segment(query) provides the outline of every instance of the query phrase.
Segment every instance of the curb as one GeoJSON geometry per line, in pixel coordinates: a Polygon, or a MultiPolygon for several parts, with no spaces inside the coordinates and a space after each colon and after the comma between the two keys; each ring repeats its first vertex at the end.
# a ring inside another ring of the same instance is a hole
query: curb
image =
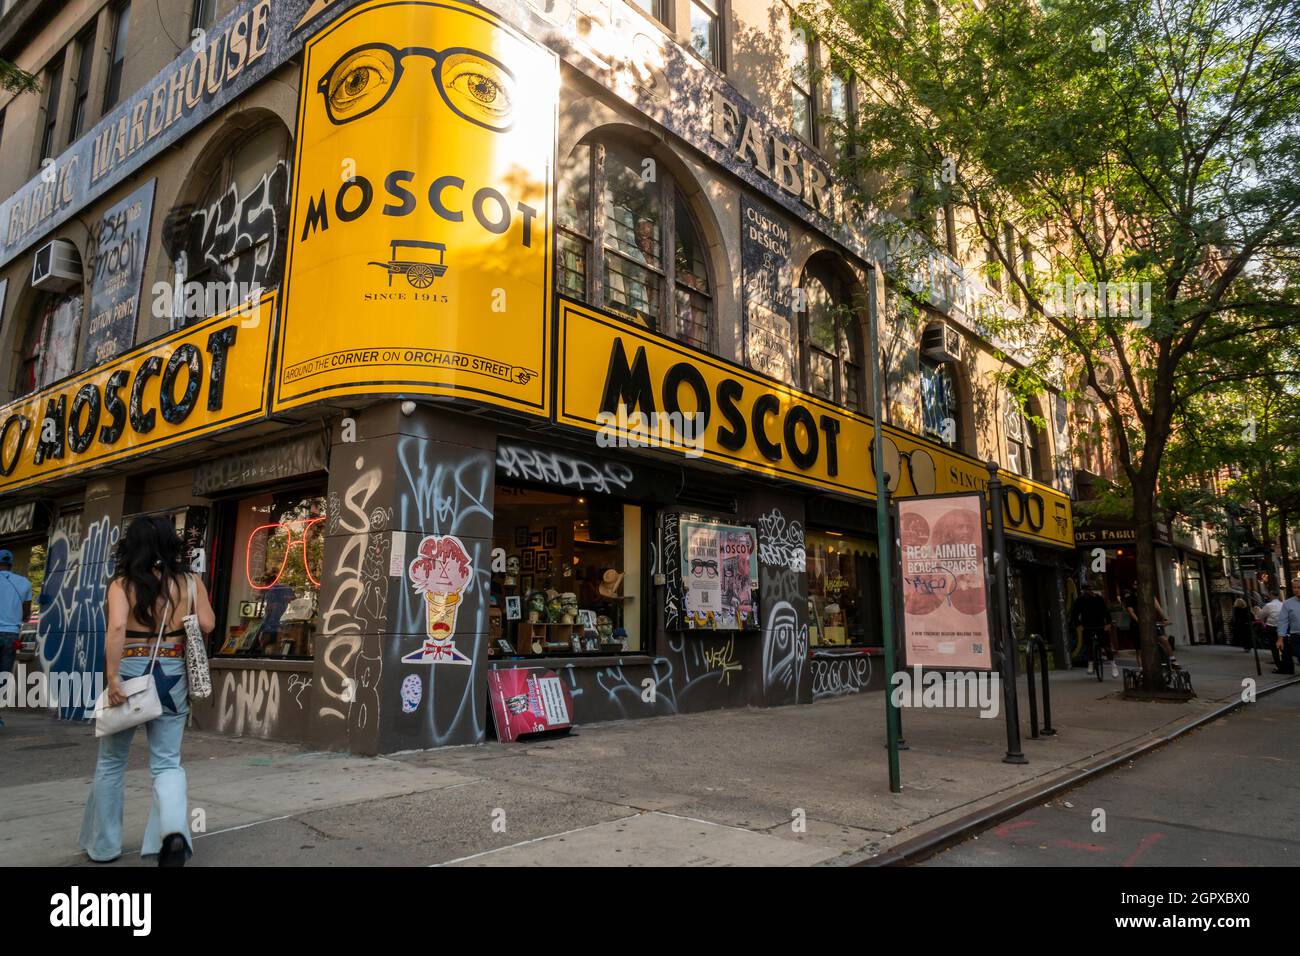
{"type": "MultiPolygon", "coordinates": [[[[1048,782],[1033,791],[1014,796],[906,841],[878,855],[850,865],[857,867],[905,866],[919,862],[1023,812],[1031,807],[1114,769],[1122,764],[1152,752],[1188,733],[1221,718],[1243,706],[1245,702],[1238,698],[1156,738],[1136,746],[1120,754],[1107,757],[1048,782]]],[[[1300,684],[1300,677],[1269,686],[1257,692],[1256,700],[1284,688],[1300,684]]]]}

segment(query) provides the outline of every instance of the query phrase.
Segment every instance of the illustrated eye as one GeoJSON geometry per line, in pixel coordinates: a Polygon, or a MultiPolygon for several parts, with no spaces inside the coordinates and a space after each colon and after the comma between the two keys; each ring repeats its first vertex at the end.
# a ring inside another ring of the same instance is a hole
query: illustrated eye
{"type": "Polygon", "coordinates": [[[338,64],[328,77],[328,88],[324,90],[330,110],[337,116],[349,116],[372,108],[380,102],[390,87],[395,73],[395,65],[390,54],[382,50],[363,50],[349,56],[338,64]]]}
{"type": "Polygon", "coordinates": [[[513,121],[515,81],[513,76],[503,67],[473,53],[457,53],[449,56],[443,66],[444,87],[453,108],[469,119],[495,129],[505,129],[513,121]]]}

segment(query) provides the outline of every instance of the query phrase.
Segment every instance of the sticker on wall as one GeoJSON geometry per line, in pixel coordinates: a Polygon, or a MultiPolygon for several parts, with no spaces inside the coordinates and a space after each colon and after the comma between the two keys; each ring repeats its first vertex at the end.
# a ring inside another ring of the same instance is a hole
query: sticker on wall
{"type": "Polygon", "coordinates": [[[423,686],[419,675],[411,674],[404,678],[400,688],[402,712],[408,714],[415,712],[421,701],[423,692],[423,686]]]}
{"type": "Polygon", "coordinates": [[[426,637],[421,648],[403,657],[404,663],[425,664],[446,663],[468,665],[471,659],[456,648],[454,641],[457,617],[465,589],[473,572],[472,562],[462,542],[455,536],[430,535],[421,540],[417,557],[412,560],[409,569],[409,579],[414,590],[424,598],[426,615],[426,637]]]}

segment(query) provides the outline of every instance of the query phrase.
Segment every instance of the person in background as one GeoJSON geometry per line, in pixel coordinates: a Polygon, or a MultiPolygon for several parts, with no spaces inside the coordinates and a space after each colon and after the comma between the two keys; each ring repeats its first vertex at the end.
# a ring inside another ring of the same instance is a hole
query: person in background
{"type": "Polygon", "coordinates": [[[1237,598],[1234,604],[1231,625],[1232,623],[1233,644],[1241,647],[1244,652],[1250,652],[1252,647],[1254,618],[1249,609],[1244,598],[1237,598]]]}
{"type": "MultiPolygon", "coordinates": [[[[1179,665],[1173,651],[1172,645],[1166,633],[1165,628],[1170,623],[1157,597],[1152,599],[1157,617],[1156,626],[1156,638],[1159,645],[1167,657],[1171,668],[1178,669],[1179,665]]],[[[1140,619],[1136,610],[1137,604],[1136,590],[1130,589],[1124,592],[1123,601],[1125,610],[1134,623],[1135,628],[1139,626],[1140,619]]]]}
{"type": "MultiPolygon", "coordinates": [[[[32,588],[27,578],[12,571],[14,556],[9,549],[0,549],[0,675],[11,673],[20,644],[22,626],[30,617],[32,601],[32,588]]],[[[0,727],[5,726],[0,719],[0,727]]]]}
{"type": "Polygon", "coordinates": [[[1081,628],[1083,645],[1088,658],[1087,673],[1092,674],[1094,668],[1103,666],[1102,660],[1093,660],[1091,654],[1094,639],[1102,651],[1103,656],[1110,661],[1112,678],[1119,678],[1110,612],[1105,599],[1096,587],[1089,587],[1076,599],[1071,614],[1071,629],[1081,628]]]}
{"type": "Polygon", "coordinates": [[[1268,600],[1258,611],[1257,618],[1264,627],[1264,639],[1272,654],[1274,665],[1274,673],[1285,673],[1284,665],[1290,663],[1282,660],[1278,637],[1278,622],[1283,603],[1277,590],[1268,591],[1268,600]]]}
{"type": "MultiPolygon", "coordinates": [[[[114,576],[108,587],[104,652],[104,691],[112,707],[125,702],[122,681],[146,675],[152,667],[163,713],[146,723],[153,783],[153,800],[141,847],[141,857],[156,855],[159,866],[182,866],[191,854],[186,773],[180,763],[181,742],[190,710],[184,651],[184,616],[194,614],[204,635],[214,630],[216,619],[203,583],[189,573],[184,546],[170,519],[159,516],[142,516],[131,522],[117,545],[114,576]],[[190,607],[189,584],[194,583],[195,604],[190,607]],[[155,642],[158,646],[156,666],[152,663],[155,642]]],[[[98,758],[78,843],[93,862],[110,862],[121,855],[124,801],[124,775],[136,726],[99,738],[98,758]]]]}
{"type": "Polygon", "coordinates": [[[1290,675],[1295,673],[1292,657],[1300,658],[1300,577],[1291,582],[1291,594],[1282,605],[1278,613],[1276,629],[1277,636],[1273,647],[1275,660],[1279,666],[1273,672],[1290,675]]]}

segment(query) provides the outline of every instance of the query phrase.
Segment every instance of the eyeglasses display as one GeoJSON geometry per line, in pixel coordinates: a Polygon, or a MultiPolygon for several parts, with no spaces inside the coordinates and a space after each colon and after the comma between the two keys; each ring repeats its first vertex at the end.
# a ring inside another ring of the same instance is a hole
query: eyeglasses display
{"type": "Polygon", "coordinates": [[[217,656],[272,657],[287,659],[313,658],[319,622],[318,600],[324,554],[325,495],[293,492],[265,494],[240,500],[236,506],[235,541],[225,635],[217,656]]]}

